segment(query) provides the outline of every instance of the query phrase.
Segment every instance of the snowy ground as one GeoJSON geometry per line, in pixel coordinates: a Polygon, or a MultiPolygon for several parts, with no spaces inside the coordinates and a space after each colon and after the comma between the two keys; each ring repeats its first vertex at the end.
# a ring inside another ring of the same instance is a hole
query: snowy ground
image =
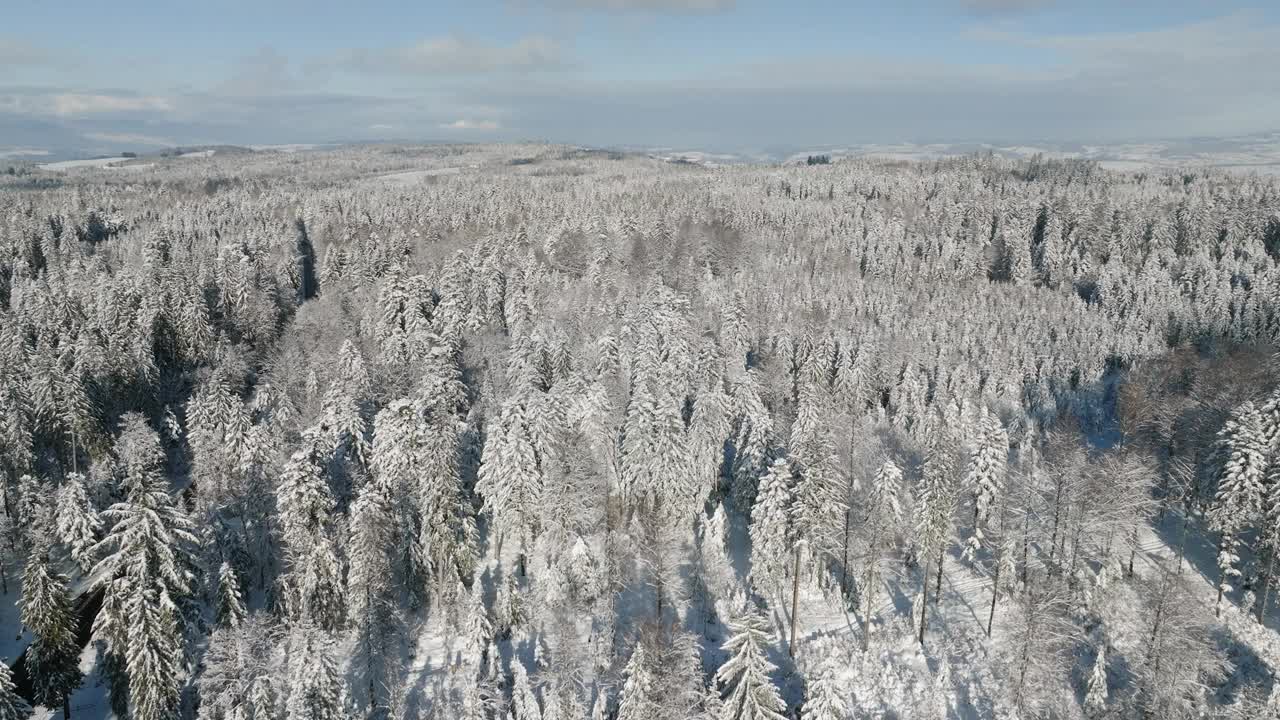
{"type": "Polygon", "coordinates": [[[417,170],[405,171],[380,175],[370,179],[378,182],[395,185],[412,185],[421,181],[425,178],[458,174],[462,171],[462,167],[446,167],[417,170]]]}
{"type": "Polygon", "coordinates": [[[37,166],[42,170],[58,172],[83,168],[101,168],[106,167],[114,163],[124,162],[130,159],[125,157],[110,157],[82,160],[71,160],[44,164],[37,166]]]}

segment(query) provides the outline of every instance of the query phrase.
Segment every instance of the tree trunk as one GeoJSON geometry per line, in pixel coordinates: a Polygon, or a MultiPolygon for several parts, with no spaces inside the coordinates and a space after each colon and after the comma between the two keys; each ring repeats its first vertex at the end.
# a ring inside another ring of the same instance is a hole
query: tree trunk
{"type": "Polygon", "coordinates": [[[1269,553],[1268,568],[1263,578],[1260,598],[1259,598],[1257,615],[1259,624],[1263,623],[1265,615],[1265,611],[1268,600],[1272,575],[1274,571],[1275,558],[1276,553],[1273,547],[1269,553]]]}
{"type": "Polygon", "coordinates": [[[921,605],[921,617],[919,631],[919,643],[923,648],[924,642],[928,611],[928,583],[929,572],[931,568],[926,564],[922,586],[923,597],[921,605]]]}
{"type": "Polygon", "coordinates": [[[939,550],[939,559],[936,577],[935,595],[934,600],[935,605],[938,604],[941,593],[945,555],[945,548],[939,550]]]}
{"type": "Polygon", "coordinates": [[[68,720],[72,717],[70,704],[69,694],[64,697],[63,708],[63,716],[64,720],[68,720]]]}
{"type": "Polygon", "coordinates": [[[1131,552],[1127,569],[1127,577],[1131,579],[1134,577],[1134,568],[1137,549],[1137,536],[1135,531],[1131,544],[1131,552]]]}
{"type": "Polygon", "coordinates": [[[793,555],[793,575],[790,630],[789,656],[794,658],[797,644],[797,637],[799,585],[801,551],[798,543],[793,555]]]}
{"type": "MultiPolygon", "coordinates": [[[[1221,604],[1224,593],[1224,589],[1227,579],[1227,568],[1220,568],[1220,577],[1215,604],[1215,617],[1220,618],[1221,612],[1221,604]]],[[[1219,556],[1222,553],[1226,543],[1225,536],[1219,545],[1219,556]]]]}
{"type": "Polygon", "coordinates": [[[842,568],[841,589],[842,595],[846,600],[846,604],[849,596],[848,577],[849,553],[849,541],[851,510],[847,508],[845,512],[845,517],[843,539],[843,557],[842,568]]]}
{"type": "Polygon", "coordinates": [[[865,653],[869,647],[869,638],[874,599],[874,574],[869,572],[866,590],[865,603],[863,609],[863,626],[862,649],[865,653]]]}
{"type": "Polygon", "coordinates": [[[997,555],[993,579],[992,598],[986,630],[987,637],[990,638],[992,631],[994,615],[996,609],[999,591],[999,583],[1001,563],[997,555]]]}

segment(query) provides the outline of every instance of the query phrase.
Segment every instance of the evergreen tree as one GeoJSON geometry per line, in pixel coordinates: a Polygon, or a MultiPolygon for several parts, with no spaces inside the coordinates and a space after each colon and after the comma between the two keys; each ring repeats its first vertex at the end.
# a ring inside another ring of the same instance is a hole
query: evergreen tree
{"type": "Polygon", "coordinates": [[[86,573],[92,569],[95,559],[92,552],[101,531],[101,521],[89,500],[85,487],[84,476],[77,473],[70,473],[57,495],[56,512],[56,524],[58,536],[73,561],[86,573]]]}
{"type": "Polygon", "coordinates": [[[752,511],[750,530],[753,567],[753,576],[774,584],[780,583],[784,575],[783,568],[789,556],[789,528],[792,499],[792,473],[786,458],[777,458],[762,479],[752,511]]]}
{"type": "Polygon", "coordinates": [[[1238,548],[1240,531],[1261,511],[1264,496],[1267,459],[1262,416],[1253,403],[1247,400],[1219,433],[1219,447],[1227,458],[1219,474],[1217,491],[1209,519],[1211,526],[1220,536],[1218,559],[1220,574],[1215,612],[1220,613],[1223,595],[1232,589],[1230,577],[1240,576],[1238,548]]]}
{"type": "Polygon", "coordinates": [[[7,663],[0,662],[0,720],[26,720],[32,716],[32,709],[23,698],[18,695],[12,679],[10,669],[7,663]]]}
{"type": "Polygon", "coordinates": [[[391,573],[391,557],[389,551],[393,537],[393,518],[386,485],[379,481],[370,481],[361,491],[351,511],[348,549],[350,568],[347,586],[350,599],[348,603],[356,640],[354,662],[367,690],[365,701],[371,710],[383,699],[382,692],[392,682],[399,649],[395,644],[397,625],[391,573]]]}
{"type": "Polygon", "coordinates": [[[130,707],[133,720],[166,720],[176,711],[182,679],[183,653],[181,614],[178,605],[191,592],[194,562],[191,549],[198,543],[191,521],[167,491],[160,469],[163,458],[157,435],[139,415],[125,415],[116,453],[124,470],[125,500],[112,505],[103,515],[114,525],[94,551],[101,558],[93,573],[105,585],[104,607],[95,620],[95,630],[106,639],[109,652],[127,668],[130,707]]]}
{"type": "Polygon", "coordinates": [[[51,572],[46,555],[38,551],[29,558],[23,579],[22,597],[20,603],[22,624],[32,633],[33,639],[27,651],[27,670],[33,682],[34,699],[38,704],[53,708],[64,705],[64,714],[69,717],[69,695],[82,683],[82,674],[79,669],[80,648],[76,636],[76,619],[72,611],[66,577],[51,572]]]}
{"type": "Polygon", "coordinates": [[[219,623],[228,627],[235,628],[243,621],[246,615],[246,609],[241,593],[239,580],[234,570],[225,560],[219,568],[217,599],[215,612],[219,623]]]}
{"type": "Polygon", "coordinates": [[[525,555],[538,530],[537,516],[544,480],[530,435],[523,405],[517,398],[504,403],[499,418],[490,425],[484,446],[476,489],[484,498],[484,505],[494,517],[494,529],[500,538],[512,538],[519,542],[521,575],[525,570],[525,555]]]}
{"type": "Polygon", "coordinates": [[[884,559],[885,546],[903,520],[900,496],[903,472],[891,459],[886,459],[878,469],[872,481],[868,503],[869,543],[864,581],[863,634],[862,642],[864,652],[869,645],[871,619],[876,607],[880,569],[884,559]]]}
{"type": "Polygon", "coordinates": [[[931,438],[921,470],[921,478],[916,506],[916,540],[919,554],[925,561],[922,582],[921,611],[919,641],[923,646],[928,614],[928,586],[931,580],[930,569],[937,567],[936,590],[940,593],[944,558],[951,527],[953,505],[954,501],[948,442],[943,433],[937,432],[931,438]]]}
{"type": "Polygon", "coordinates": [[[1090,718],[1100,718],[1106,713],[1109,693],[1105,647],[1099,647],[1088,683],[1088,688],[1084,704],[1086,712],[1090,718]]]}
{"type": "Polygon", "coordinates": [[[744,616],[729,624],[731,634],[723,646],[729,657],[716,673],[717,680],[721,687],[724,703],[720,720],[785,720],[785,707],[770,677],[775,668],[765,655],[765,649],[772,640],[765,620],[755,610],[748,610],[744,616]]]}
{"type": "Polygon", "coordinates": [[[984,537],[983,527],[988,523],[992,509],[997,505],[1003,486],[1008,454],[1008,437],[998,417],[984,407],[981,412],[981,426],[979,436],[962,482],[974,501],[973,533],[967,545],[966,552],[970,557],[983,545],[984,537]]]}
{"type": "Polygon", "coordinates": [[[839,683],[832,668],[825,663],[823,668],[816,673],[806,688],[806,696],[801,715],[801,720],[844,720],[846,703],[841,695],[839,683]]]}
{"type": "Polygon", "coordinates": [[[616,720],[645,720],[658,716],[658,706],[655,701],[656,681],[654,670],[650,665],[643,643],[637,643],[624,670],[625,681],[621,692],[616,720]]]}
{"type": "Polygon", "coordinates": [[[347,720],[346,693],[344,679],[331,651],[331,641],[320,632],[313,629],[303,629],[302,646],[292,659],[292,674],[286,711],[286,720],[347,720]]]}

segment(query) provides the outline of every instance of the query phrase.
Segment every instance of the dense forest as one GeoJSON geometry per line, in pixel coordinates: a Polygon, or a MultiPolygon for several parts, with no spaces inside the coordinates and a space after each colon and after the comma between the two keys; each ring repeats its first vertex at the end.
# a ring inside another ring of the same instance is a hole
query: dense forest
{"type": "Polygon", "coordinates": [[[373,147],[164,159],[142,165],[0,176],[0,590],[0,720],[30,717],[233,720],[557,720],[949,718],[1279,718],[1280,424],[1280,179],[1199,171],[1119,174],[1085,162],[970,157],[911,163],[861,159],[712,168],[560,146],[373,147]]]}

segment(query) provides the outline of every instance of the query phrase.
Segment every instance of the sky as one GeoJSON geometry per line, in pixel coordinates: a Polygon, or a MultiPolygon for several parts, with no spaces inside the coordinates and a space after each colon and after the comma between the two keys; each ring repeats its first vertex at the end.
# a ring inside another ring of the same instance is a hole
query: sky
{"type": "Polygon", "coordinates": [[[735,151],[770,148],[904,142],[1083,143],[1247,134],[1280,129],[1280,3],[1225,0],[790,0],[404,0],[171,0],[6,0],[0,31],[0,148],[151,147],[203,144],[265,144],[381,140],[449,141],[540,140],[600,146],[636,146],[735,151]]]}

